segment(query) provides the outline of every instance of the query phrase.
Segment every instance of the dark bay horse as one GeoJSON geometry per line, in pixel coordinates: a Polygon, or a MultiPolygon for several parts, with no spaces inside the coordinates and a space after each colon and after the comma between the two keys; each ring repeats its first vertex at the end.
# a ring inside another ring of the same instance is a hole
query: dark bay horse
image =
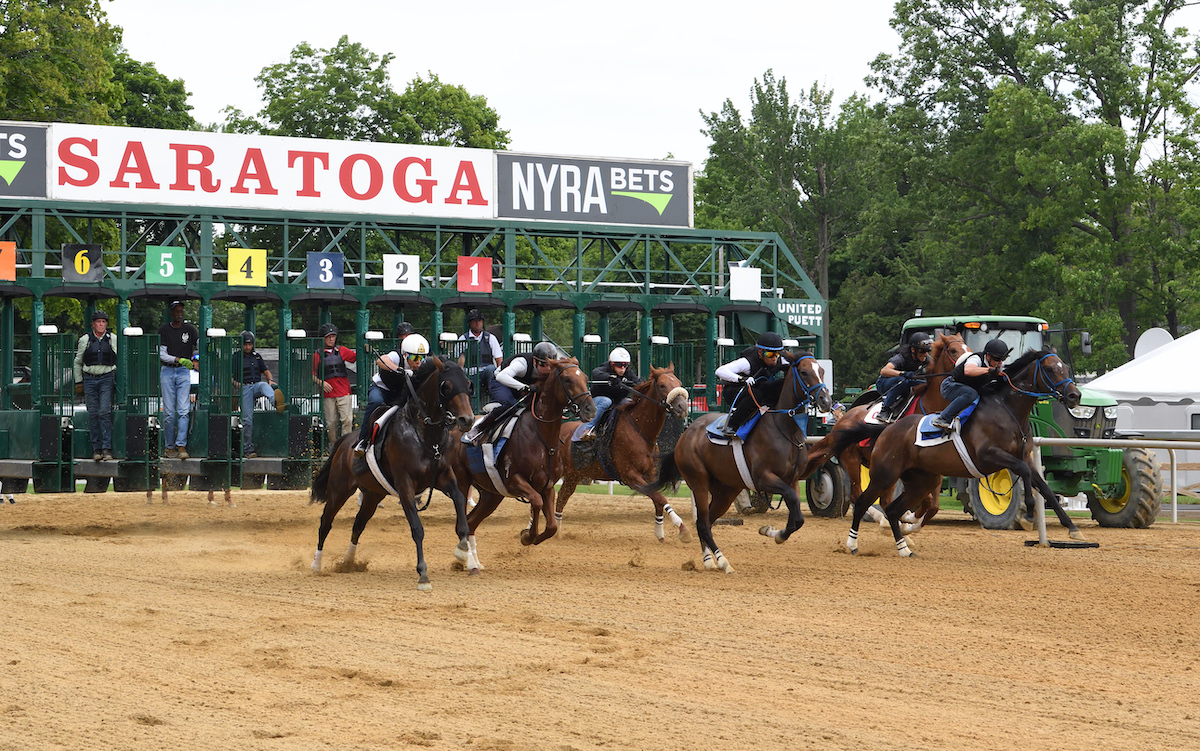
{"type": "MultiPolygon", "coordinates": [[[[1029,440],[1032,434],[1028,418],[1037,400],[1054,397],[1073,407],[1079,404],[1081,394],[1060,358],[1048,351],[1028,351],[1004,370],[1005,382],[983,394],[961,433],[969,458],[983,477],[1005,468],[1020,478],[1024,486],[1027,518],[1035,511],[1033,487],[1052,505],[1061,524],[1078,540],[1082,535],[1040,473],[1030,467],[1031,452],[1038,449],[1029,440]]],[[[852,526],[846,544],[850,553],[856,553],[859,524],[865,512],[898,478],[904,480],[904,491],[884,509],[901,557],[913,555],[899,525],[900,517],[930,493],[937,493],[942,476],[965,477],[973,476],[951,441],[928,447],[914,445],[921,416],[912,415],[887,426],[868,424],[845,430],[836,438],[833,449],[835,453],[860,440],[875,438],[871,458],[871,479],[866,489],[855,499],[852,526]]]]}
{"type": "MultiPolygon", "coordinates": [[[[474,420],[469,398],[469,382],[463,369],[452,361],[429,357],[413,376],[421,384],[402,409],[390,419],[373,449],[378,463],[399,498],[410,527],[417,553],[418,590],[431,590],[423,553],[424,530],[416,507],[417,495],[432,485],[452,499],[456,509],[459,546],[465,552],[467,547],[466,501],[457,484],[455,473],[449,462],[451,427],[467,430],[474,420]]],[[[361,474],[354,471],[353,447],[358,435],[351,433],[341,437],[313,481],[309,503],[325,503],[320,523],[317,548],[311,568],[320,571],[324,543],[337,514],[356,488],[361,490],[362,502],[354,521],[346,562],[353,562],[360,536],[380,503],[389,493],[369,469],[361,474]]]]}
{"type": "MultiPolygon", "coordinates": [[[[941,411],[948,404],[940,390],[942,380],[952,372],[959,357],[970,351],[960,334],[939,334],[932,346],[931,357],[925,385],[915,387],[916,397],[905,412],[905,416],[913,414],[923,415],[941,411]]],[[[802,477],[808,477],[833,456],[832,446],[842,432],[862,426],[871,410],[884,395],[871,391],[859,398],[852,407],[843,414],[827,436],[809,447],[808,460],[802,477]]],[[[836,456],[848,475],[851,483],[851,499],[860,496],[863,490],[863,467],[869,467],[873,444],[862,445],[856,441],[836,456]]],[[[911,513],[911,521],[903,522],[905,534],[915,533],[939,511],[937,492],[923,500],[911,513]]],[[[876,521],[886,524],[886,518],[873,506],[866,514],[878,514],[876,521]]],[[[887,488],[880,498],[893,498],[893,488],[887,488]]]]}
{"type": "Polygon", "coordinates": [[[716,445],[708,438],[707,427],[721,416],[712,413],[696,420],[685,430],[672,454],[664,456],[659,479],[652,487],[658,490],[683,478],[690,489],[695,507],[696,527],[703,551],[705,568],[733,573],[733,569],[716,544],[712,534],[712,522],[726,512],[740,491],[746,489],[781,495],[786,503],[789,513],[786,527],[781,531],[765,525],[758,531],[781,544],[804,523],[795,486],[806,463],[805,429],[802,425],[807,417],[805,408],[813,400],[821,411],[832,410],[832,400],[823,380],[822,370],[810,353],[784,353],[791,365],[785,370],[783,379],[747,387],[752,390],[738,399],[753,399],[754,404],[774,404],[763,414],[741,447],[751,488],[739,468],[734,444],[716,445]]]}
{"type": "Polygon", "coordinates": [[[488,472],[472,473],[466,448],[459,440],[459,432],[454,433],[450,459],[463,497],[472,485],[479,491],[479,501],[467,516],[469,548],[464,556],[461,545],[455,552],[456,557],[464,561],[472,575],[480,571],[475,533],[480,523],[494,512],[504,497],[524,498],[530,502],[530,524],[520,535],[522,545],[538,544],[557,533],[557,522],[552,511],[554,484],[562,473],[563,444],[560,438],[560,429],[566,409],[589,421],[595,414],[595,406],[589,392],[588,378],[580,369],[575,358],[549,359],[550,371],[536,382],[531,404],[517,419],[505,446],[496,460],[495,470],[500,481],[499,487],[488,472]],[[544,512],[546,519],[545,532],[538,534],[539,516],[544,512]]]}
{"type": "MultiPolygon", "coordinates": [[[[651,490],[649,486],[657,477],[659,461],[656,445],[668,412],[681,419],[687,417],[689,398],[671,364],[666,368],[651,367],[650,378],[631,392],[631,399],[612,407],[613,427],[610,435],[597,437],[593,444],[596,450],[590,465],[575,467],[572,451],[564,450],[562,484],[556,499],[556,517],[561,525],[563,509],[581,481],[617,479],[623,484],[650,497],[655,507],[655,533],[660,542],[664,541],[664,514],[678,528],[681,540],[688,540],[687,528],[660,490],[651,490]],[[615,471],[615,477],[610,477],[605,462],[615,471]],[[603,463],[600,457],[601,451],[606,458],[603,463]]],[[[570,447],[570,437],[582,423],[569,421],[560,428],[560,439],[565,449],[570,447]]]]}

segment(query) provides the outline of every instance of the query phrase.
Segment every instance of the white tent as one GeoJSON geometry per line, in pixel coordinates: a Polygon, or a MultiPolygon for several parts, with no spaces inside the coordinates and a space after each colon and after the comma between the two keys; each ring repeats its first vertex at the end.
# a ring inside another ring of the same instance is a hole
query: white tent
{"type": "MultiPolygon", "coordinates": [[[[1157,403],[1183,405],[1200,403],[1200,330],[1153,350],[1092,381],[1089,386],[1108,393],[1119,402],[1146,405],[1157,403]]],[[[1188,425],[1181,424],[1171,429],[1188,429],[1188,425]]]]}

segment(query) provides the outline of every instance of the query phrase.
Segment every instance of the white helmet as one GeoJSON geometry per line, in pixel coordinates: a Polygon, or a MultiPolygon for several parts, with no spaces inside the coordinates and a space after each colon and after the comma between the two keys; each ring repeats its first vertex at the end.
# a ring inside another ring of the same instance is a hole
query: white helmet
{"type": "Polygon", "coordinates": [[[430,353],[430,348],[429,343],[426,338],[419,334],[414,333],[405,337],[401,345],[401,353],[405,355],[418,355],[425,356],[430,353]]]}
{"type": "Polygon", "coordinates": [[[630,353],[624,347],[617,347],[611,351],[608,362],[629,364],[631,361],[630,353]]]}

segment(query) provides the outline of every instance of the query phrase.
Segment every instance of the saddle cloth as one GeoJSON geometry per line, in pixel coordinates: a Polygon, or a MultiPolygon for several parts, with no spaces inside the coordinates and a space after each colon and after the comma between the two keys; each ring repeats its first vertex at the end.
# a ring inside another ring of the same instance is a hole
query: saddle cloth
{"type": "MultiPolygon", "coordinates": [[[[731,437],[724,434],[723,430],[729,419],[730,414],[723,414],[706,427],[706,437],[715,445],[729,445],[731,437]]],[[[761,417],[761,413],[754,413],[737,431],[736,436],[744,442],[761,417]]]]}
{"type": "Polygon", "coordinates": [[[914,444],[921,448],[936,446],[952,441],[956,450],[969,473],[974,477],[981,477],[982,475],[974,464],[961,437],[962,424],[974,413],[978,400],[968,407],[953,421],[951,431],[947,432],[932,426],[933,415],[927,415],[920,420],[914,444]]]}

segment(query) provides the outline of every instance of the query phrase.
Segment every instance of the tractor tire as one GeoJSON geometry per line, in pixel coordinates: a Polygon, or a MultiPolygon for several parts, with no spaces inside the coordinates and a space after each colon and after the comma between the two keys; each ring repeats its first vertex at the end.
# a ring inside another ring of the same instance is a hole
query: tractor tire
{"type": "Polygon", "coordinates": [[[1151,451],[1140,448],[1130,448],[1123,451],[1120,486],[1099,489],[1086,493],[1089,509],[1100,526],[1107,527],[1144,529],[1152,525],[1162,507],[1162,482],[1160,469],[1151,451]]]}
{"type": "Polygon", "coordinates": [[[983,478],[972,478],[967,486],[971,513],[984,529],[995,530],[1019,529],[1019,517],[1024,504],[1024,486],[1009,470],[1000,470],[983,478]]]}
{"type": "Polygon", "coordinates": [[[804,482],[807,501],[811,514],[822,517],[833,518],[843,518],[850,506],[850,481],[845,469],[838,464],[829,461],[823,465],[804,482]]]}

